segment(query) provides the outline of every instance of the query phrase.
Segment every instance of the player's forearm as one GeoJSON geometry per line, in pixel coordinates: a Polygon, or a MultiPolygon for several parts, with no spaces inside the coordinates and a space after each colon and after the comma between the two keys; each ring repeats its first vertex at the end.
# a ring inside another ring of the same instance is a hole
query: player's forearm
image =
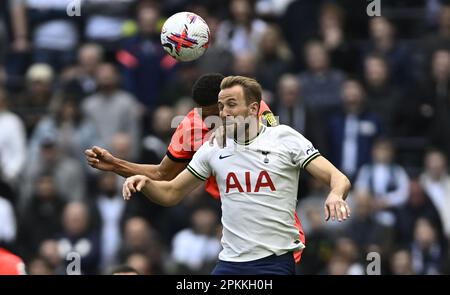
{"type": "Polygon", "coordinates": [[[152,179],[157,180],[161,180],[161,176],[158,172],[158,165],[139,164],[130,162],[120,159],[115,159],[114,172],[124,177],[129,177],[135,175],[144,175],[152,179]]]}
{"type": "Polygon", "coordinates": [[[337,171],[331,174],[330,183],[331,193],[333,193],[340,196],[345,200],[346,199],[351,187],[351,184],[348,178],[342,173],[338,170],[337,171]]]}
{"type": "Polygon", "coordinates": [[[151,180],[140,190],[147,198],[153,202],[166,207],[173,206],[177,204],[181,199],[181,192],[175,189],[171,181],[155,181],[151,180]]]}

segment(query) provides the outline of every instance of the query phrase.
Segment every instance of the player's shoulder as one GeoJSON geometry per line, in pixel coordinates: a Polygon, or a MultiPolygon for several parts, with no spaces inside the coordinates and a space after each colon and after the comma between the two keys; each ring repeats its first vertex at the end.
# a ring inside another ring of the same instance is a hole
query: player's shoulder
{"type": "Polygon", "coordinates": [[[299,132],[291,127],[287,125],[280,124],[280,125],[272,127],[267,127],[268,132],[269,130],[269,135],[272,141],[277,142],[278,144],[291,146],[293,144],[295,145],[296,143],[301,142],[307,142],[308,140],[299,132]]]}
{"type": "Polygon", "coordinates": [[[267,127],[268,130],[271,134],[276,135],[279,137],[301,136],[302,136],[300,133],[288,125],[281,124],[276,126],[271,127],[267,127]]]}

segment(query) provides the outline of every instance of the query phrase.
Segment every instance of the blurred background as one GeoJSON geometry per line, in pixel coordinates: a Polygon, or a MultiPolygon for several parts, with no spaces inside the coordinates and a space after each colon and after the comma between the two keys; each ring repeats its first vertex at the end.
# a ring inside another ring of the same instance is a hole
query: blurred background
{"type": "Polygon", "coordinates": [[[74,250],[80,254],[82,274],[105,274],[118,264],[128,264],[143,274],[209,274],[220,250],[220,205],[200,188],[189,195],[177,207],[163,208],[137,196],[129,202],[123,202],[120,189],[124,178],[94,170],[85,163],[83,150],[95,144],[107,148],[117,157],[141,163],[160,163],[174,129],[169,127],[173,116],[187,114],[194,105],[190,97],[192,83],[202,74],[209,72],[255,77],[264,87],[264,99],[283,124],[288,124],[311,140],[319,150],[351,179],[353,186],[349,201],[353,211],[351,219],[341,224],[324,222],[323,203],[327,195],[326,187],[302,173],[298,198],[298,212],[305,230],[307,247],[297,270],[299,274],[366,274],[367,253],[375,251],[381,255],[381,274],[450,274],[449,246],[450,228],[450,177],[448,173],[450,150],[450,0],[380,0],[381,16],[369,17],[366,12],[368,1],[282,0],[178,0],[156,1],[134,0],[0,0],[0,245],[19,255],[25,260],[29,274],[66,274],[66,254],[74,250]],[[206,54],[195,62],[178,63],[164,53],[159,40],[160,28],[169,15],[180,11],[192,11],[203,17],[210,27],[212,42],[206,54]],[[68,17],[67,4],[80,3],[80,16],[68,17]]]}

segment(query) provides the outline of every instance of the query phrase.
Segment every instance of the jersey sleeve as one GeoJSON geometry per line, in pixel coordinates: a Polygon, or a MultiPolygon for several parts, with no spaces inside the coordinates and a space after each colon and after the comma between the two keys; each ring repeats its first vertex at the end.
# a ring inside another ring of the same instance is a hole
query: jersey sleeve
{"type": "Polygon", "coordinates": [[[209,163],[209,156],[212,150],[212,147],[210,147],[208,142],[207,142],[201,146],[199,150],[195,153],[192,159],[188,165],[187,168],[193,175],[201,180],[206,181],[209,176],[210,178],[211,174],[211,167],[209,163]]]}
{"type": "Polygon", "coordinates": [[[300,166],[301,168],[305,169],[310,162],[316,158],[320,156],[319,151],[314,147],[312,143],[301,134],[293,129],[287,126],[288,131],[284,140],[283,140],[290,151],[291,155],[292,162],[296,165],[300,166]]]}
{"type": "Polygon", "coordinates": [[[178,162],[189,162],[192,158],[196,151],[199,149],[203,142],[204,132],[201,128],[198,128],[192,125],[190,121],[186,119],[178,126],[171,139],[167,152],[167,156],[172,160],[178,162]]]}

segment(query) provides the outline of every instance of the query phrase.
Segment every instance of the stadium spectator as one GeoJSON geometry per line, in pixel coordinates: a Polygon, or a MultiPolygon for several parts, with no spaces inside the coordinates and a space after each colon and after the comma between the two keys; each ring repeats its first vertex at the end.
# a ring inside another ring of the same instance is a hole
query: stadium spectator
{"type": "Polygon", "coordinates": [[[256,54],[258,46],[266,28],[267,24],[263,21],[254,17],[254,10],[251,1],[245,0],[233,0],[229,2],[231,15],[231,19],[225,20],[219,26],[217,33],[217,41],[219,45],[230,49],[233,54],[238,54],[239,52],[248,51],[256,54]]]}
{"type": "Polygon", "coordinates": [[[307,70],[300,73],[300,80],[303,86],[303,92],[306,105],[308,106],[321,116],[327,116],[330,111],[340,107],[341,103],[339,93],[345,78],[343,73],[339,70],[331,68],[330,64],[329,55],[323,43],[319,41],[310,41],[305,46],[304,54],[307,70]]]}
{"type": "Polygon", "coordinates": [[[17,224],[18,220],[17,220],[14,208],[10,201],[4,198],[0,194],[0,224],[2,225],[0,228],[0,247],[2,246],[10,248],[11,246],[15,246],[16,239],[17,235],[17,224]]]}
{"type": "MultiPolygon", "coordinates": [[[[133,217],[125,221],[122,244],[119,253],[119,258],[121,262],[125,261],[128,265],[133,266],[128,259],[135,253],[145,257],[150,269],[156,273],[160,273],[164,271],[164,267],[163,263],[165,258],[165,254],[161,248],[161,246],[158,234],[152,226],[142,217],[133,217]]],[[[142,274],[146,274],[149,271],[142,271],[138,268],[134,267],[142,274]]],[[[140,261],[143,259],[137,259],[140,261]]]]}
{"type": "Polygon", "coordinates": [[[401,88],[403,93],[407,95],[413,94],[410,84],[415,81],[414,73],[411,69],[411,65],[414,65],[411,55],[410,48],[396,39],[396,29],[393,23],[384,16],[379,16],[370,18],[369,23],[370,39],[366,46],[363,47],[362,54],[364,57],[372,53],[377,53],[386,57],[393,84],[401,88]]]}
{"type": "Polygon", "coordinates": [[[414,239],[410,245],[410,249],[412,257],[412,266],[415,273],[419,275],[436,275],[441,273],[446,257],[446,251],[438,241],[436,230],[426,218],[418,218],[414,227],[414,239]]]}
{"type": "Polygon", "coordinates": [[[388,253],[393,242],[392,231],[374,218],[375,208],[375,201],[373,196],[367,191],[357,191],[352,196],[354,207],[352,220],[346,225],[343,231],[343,235],[352,239],[363,255],[371,251],[369,249],[377,248],[381,249],[383,253],[388,253]]]}
{"type": "Polygon", "coordinates": [[[38,156],[34,158],[28,159],[28,163],[24,170],[21,191],[20,202],[22,205],[26,204],[32,195],[34,186],[38,179],[43,175],[51,175],[55,182],[57,194],[61,196],[62,199],[67,201],[78,200],[85,197],[86,187],[86,177],[81,163],[74,159],[68,157],[62,154],[58,145],[58,139],[55,134],[49,133],[41,142],[40,150],[38,156]]]}
{"type": "Polygon", "coordinates": [[[111,1],[107,0],[86,0],[82,2],[81,9],[86,18],[83,33],[85,39],[92,42],[99,43],[105,50],[106,60],[110,61],[113,60],[115,51],[118,47],[120,40],[123,36],[126,30],[127,21],[131,19],[133,6],[138,1],[134,0],[115,0],[111,1]]]}
{"type": "Polygon", "coordinates": [[[369,110],[365,109],[365,92],[360,82],[353,79],[347,79],[343,85],[341,92],[341,96],[343,104],[343,110],[335,113],[329,118],[326,133],[328,141],[329,152],[329,156],[332,162],[338,167],[351,179],[355,179],[358,169],[363,165],[370,162],[373,143],[375,139],[384,132],[384,128],[377,115],[369,110]]]}
{"type": "Polygon", "coordinates": [[[60,222],[62,213],[65,203],[58,194],[56,190],[54,177],[44,174],[39,177],[33,189],[33,194],[28,202],[24,206],[20,216],[26,216],[26,218],[21,218],[19,229],[20,244],[24,258],[30,258],[38,251],[39,247],[44,240],[54,238],[61,230],[61,226],[60,222]]]}
{"type": "Polygon", "coordinates": [[[16,191],[16,187],[18,179],[24,167],[26,156],[26,134],[25,127],[21,118],[17,115],[9,110],[8,105],[7,94],[4,88],[0,84],[0,168],[0,195],[7,197],[14,201],[12,191],[16,191]]]}
{"type": "Polygon", "coordinates": [[[425,156],[425,171],[421,174],[420,179],[421,184],[437,210],[441,219],[444,232],[447,239],[450,237],[450,177],[447,171],[447,160],[444,154],[438,150],[429,150],[425,156]]]}
{"type": "Polygon", "coordinates": [[[70,259],[65,260],[73,252],[77,253],[81,259],[79,263],[81,274],[86,274],[86,275],[98,273],[98,269],[100,261],[101,253],[99,234],[91,226],[92,222],[88,207],[82,201],[74,201],[67,204],[64,209],[62,219],[62,225],[63,229],[58,235],[58,246],[59,252],[67,264],[71,263],[70,259]]]}
{"type": "Polygon", "coordinates": [[[119,84],[120,78],[116,68],[113,64],[104,63],[98,66],[96,73],[96,78],[98,86],[98,92],[91,96],[85,98],[81,106],[84,116],[92,122],[98,132],[99,138],[102,142],[108,144],[115,134],[121,132],[127,133],[131,136],[132,140],[133,155],[136,156],[138,152],[138,140],[140,133],[140,117],[139,108],[136,99],[130,94],[120,89],[119,84]]]}
{"type": "MultiPolygon", "coordinates": [[[[62,156],[71,158],[81,162],[84,158],[82,151],[91,146],[97,144],[102,144],[98,140],[96,129],[93,123],[88,119],[83,119],[78,100],[69,98],[65,98],[57,110],[55,114],[45,116],[39,121],[30,138],[28,150],[30,159],[36,159],[39,155],[42,144],[48,137],[50,133],[56,137],[58,147],[62,156]]],[[[88,167],[85,163],[85,168],[87,171],[88,167]]]]}
{"type": "Polygon", "coordinates": [[[322,125],[319,121],[316,113],[311,110],[311,108],[306,105],[304,101],[303,86],[295,75],[290,74],[286,74],[281,76],[278,83],[278,89],[276,102],[275,113],[279,118],[280,124],[285,124],[290,126],[311,140],[311,141],[319,150],[325,150],[325,140],[323,134],[323,129],[322,125]]]}
{"type": "Polygon", "coordinates": [[[370,164],[363,165],[359,171],[354,186],[355,190],[369,191],[374,198],[375,218],[382,224],[386,226],[393,226],[396,221],[395,212],[408,201],[409,189],[409,178],[404,168],[394,162],[394,149],[393,144],[388,138],[378,138],[375,142],[372,149],[372,160],[370,164]]]}
{"type": "Polygon", "coordinates": [[[411,254],[407,249],[400,249],[392,254],[390,260],[390,274],[393,275],[415,275],[414,270],[413,272],[411,254]]]}
{"type": "Polygon", "coordinates": [[[345,72],[355,73],[358,65],[358,59],[354,57],[359,55],[358,54],[357,50],[347,37],[344,25],[345,24],[344,11],[340,6],[335,3],[326,3],[321,7],[319,19],[319,35],[323,43],[329,54],[332,67],[336,68],[345,72]]]}
{"type": "Polygon", "coordinates": [[[256,78],[261,84],[263,88],[275,94],[277,87],[277,81],[283,74],[289,70],[293,58],[292,54],[283,37],[280,28],[275,25],[268,25],[264,32],[264,33],[258,46],[258,53],[256,56],[256,78]]]}
{"type": "Polygon", "coordinates": [[[27,14],[30,26],[32,43],[33,49],[32,54],[34,63],[43,63],[48,64],[52,67],[54,71],[59,72],[63,67],[72,63],[75,59],[76,48],[80,39],[79,28],[79,24],[75,19],[70,17],[67,13],[67,1],[52,1],[50,6],[48,0],[34,0],[32,1],[26,1],[27,5],[27,14]]]}
{"type": "Polygon", "coordinates": [[[209,274],[214,267],[219,253],[221,249],[220,241],[218,237],[218,217],[215,210],[208,208],[198,208],[192,213],[191,220],[191,226],[176,233],[172,241],[172,250],[171,254],[172,258],[178,265],[178,273],[201,274],[209,274]]]}
{"type": "Polygon", "coordinates": [[[413,179],[410,183],[410,192],[407,203],[398,210],[397,214],[398,216],[396,224],[396,243],[402,247],[405,247],[409,241],[413,240],[413,231],[414,225],[418,219],[422,217],[427,219],[436,229],[439,235],[439,239],[443,241],[443,233],[442,222],[438,211],[428,195],[426,194],[422,185],[421,184],[419,179],[413,179]]]}
{"type": "Polygon", "coordinates": [[[26,73],[26,89],[21,93],[15,96],[14,100],[11,100],[11,110],[17,113],[21,117],[24,122],[28,137],[33,132],[35,127],[39,120],[50,112],[53,107],[57,107],[57,98],[54,94],[55,73],[48,64],[33,64],[28,69],[26,73]]]}
{"type": "Polygon", "coordinates": [[[158,22],[160,19],[160,13],[159,8],[155,5],[149,5],[144,2],[137,9],[138,33],[134,36],[129,37],[123,40],[117,52],[116,57],[121,66],[122,82],[124,89],[132,93],[145,108],[151,111],[159,104],[163,101],[161,97],[165,84],[170,78],[171,73],[174,69],[176,62],[173,58],[166,54],[161,45],[160,37],[158,27],[158,22]]]}
{"type": "Polygon", "coordinates": [[[364,73],[365,87],[367,95],[367,104],[368,108],[379,116],[385,126],[389,126],[391,127],[389,131],[392,135],[397,135],[399,132],[399,125],[404,128],[401,124],[407,124],[408,120],[404,123],[399,120],[400,109],[406,102],[402,100],[402,96],[400,91],[396,86],[391,83],[391,77],[389,71],[389,67],[386,60],[382,55],[373,54],[365,57],[364,62],[364,73]]]}
{"type": "Polygon", "coordinates": [[[104,272],[110,265],[114,265],[118,263],[118,254],[122,238],[121,225],[125,216],[126,205],[121,198],[117,183],[117,176],[111,172],[104,172],[99,175],[99,179],[97,184],[98,192],[93,201],[91,211],[93,222],[99,223],[95,226],[99,229],[100,235],[100,267],[104,272]]]}

